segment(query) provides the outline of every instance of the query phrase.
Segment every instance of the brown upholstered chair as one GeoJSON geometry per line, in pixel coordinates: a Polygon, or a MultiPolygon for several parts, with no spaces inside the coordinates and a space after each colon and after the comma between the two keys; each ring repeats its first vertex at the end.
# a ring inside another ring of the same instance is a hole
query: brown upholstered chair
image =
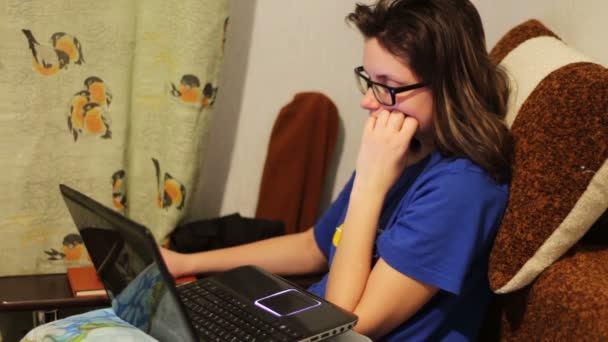
{"type": "Polygon", "coordinates": [[[608,341],[608,167],[608,70],[571,48],[539,21],[530,20],[510,30],[491,51],[491,58],[505,68],[511,77],[512,91],[507,121],[515,138],[514,172],[508,206],[491,254],[489,276],[492,288],[498,295],[480,337],[481,341],[608,341]]]}

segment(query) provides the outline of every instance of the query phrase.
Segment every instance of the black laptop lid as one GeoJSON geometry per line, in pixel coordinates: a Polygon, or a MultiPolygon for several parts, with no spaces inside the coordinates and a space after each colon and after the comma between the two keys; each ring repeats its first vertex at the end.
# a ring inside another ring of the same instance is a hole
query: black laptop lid
{"type": "Polygon", "coordinates": [[[149,230],[80,193],[64,185],[60,185],[60,189],[70,213],[77,227],[100,277],[111,299],[113,309],[119,317],[161,341],[186,341],[197,340],[177,294],[172,278],[169,274],[164,263],[156,260],[162,260],[154,239],[149,230]]]}

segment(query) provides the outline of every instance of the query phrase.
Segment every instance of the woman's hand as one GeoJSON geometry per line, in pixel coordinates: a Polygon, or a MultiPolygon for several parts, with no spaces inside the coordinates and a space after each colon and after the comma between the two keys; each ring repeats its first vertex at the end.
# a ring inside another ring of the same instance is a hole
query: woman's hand
{"type": "Polygon", "coordinates": [[[381,192],[384,196],[406,167],[408,158],[408,148],[419,125],[417,120],[400,112],[381,109],[376,115],[371,115],[365,125],[357,162],[355,184],[356,186],[368,191],[381,192]]]}
{"type": "Polygon", "coordinates": [[[160,252],[169,271],[175,279],[182,276],[189,275],[187,270],[186,263],[188,255],[180,253],[164,248],[160,248],[160,252]]]}

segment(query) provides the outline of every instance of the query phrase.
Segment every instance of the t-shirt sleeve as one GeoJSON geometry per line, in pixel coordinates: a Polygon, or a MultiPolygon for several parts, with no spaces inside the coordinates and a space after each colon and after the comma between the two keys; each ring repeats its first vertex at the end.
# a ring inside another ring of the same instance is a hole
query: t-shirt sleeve
{"type": "Polygon", "coordinates": [[[424,180],[411,190],[399,206],[390,226],[378,239],[377,244],[379,255],[393,268],[410,277],[452,293],[459,294],[470,267],[476,257],[485,255],[494,237],[495,231],[504,210],[508,194],[504,191],[489,177],[483,173],[468,170],[444,171],[445,172],[424,180]]]}
{"type": "Polygon", "coordinates": [[[317,245],[327,258],[329,256],[331,243],[335,229],[338,225],[341,218],[348,203],[354,179],[354,172],[353,174],[340,193],[338,197],[321,217],[314,226],[314,234],[317,245]]]}

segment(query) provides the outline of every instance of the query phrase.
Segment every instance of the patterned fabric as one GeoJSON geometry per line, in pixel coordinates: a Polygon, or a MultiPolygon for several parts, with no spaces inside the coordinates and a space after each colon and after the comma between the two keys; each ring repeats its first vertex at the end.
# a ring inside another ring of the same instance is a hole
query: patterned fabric
{"type": "Polygon", "coordinates": [[[74,316],[42,325],[28,332],[21,342],[43,341],[48,342],[113,341],[121,342],[122,341],[158,341],[117,317],[115,313],[110,309],[94,310],[84,314],[74,316]]]}
{"type": "Polygon", "coordinates": [[[155,314],[151,309],[157,307],[156,303],[158,303],[165,291],[164,283],[161,280],[161,275],[156,265],[148,267],[133,280],[117,297],[112,300],[112,309],[118,316],[124,318],[136,327],[144,331],[149,331],[150,320],[155,314]]]}
{"type": "Polygon", "coordinates": [[[188,210],[204,152],[208,125],[218,89],[228,8],[228,0],[64,1],[35,1],[7,0],[0,5],[0,110],[2,121],[0,128],[0,161],[4,175],[0,181],[4,202],[0,209],[0,256],[3,261],[0,275],[63,272],[67,266],[86,264],[90,261],[59,193],[58,184],[65,183],[148,226],[159,240],[163,239],[188,210]]]}

